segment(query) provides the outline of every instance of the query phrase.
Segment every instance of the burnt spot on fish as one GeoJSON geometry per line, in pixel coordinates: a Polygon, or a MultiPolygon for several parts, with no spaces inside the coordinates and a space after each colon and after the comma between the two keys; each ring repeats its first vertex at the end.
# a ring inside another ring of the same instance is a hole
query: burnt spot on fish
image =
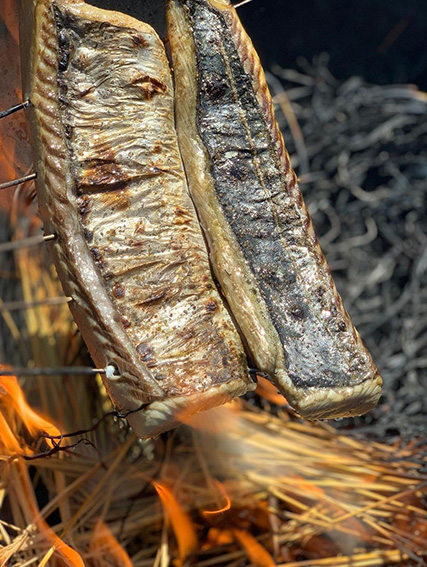
{"type": "Polygon", "coordinates": [[[179,206],[175,207],[175,216],[174,220],[175,224],[185,224],[189,223],[193,221],[193,218],[189,212],[189,211],[179,206]]]}
{"type": "Polygon", "coordinates": [[[73,132],[73,127],[69,124],[65,124],[64,129],[65,135],[68,140],[69,140],[72,138],[73,132]]]}
{"type": "Polygon", "coordinates": [[[322,286],[318,286],[315,291],[315,293],[318,298],[323,298],[326,293],[326,289],[322,286]]]}
{"type": "Polygon", "coordinates": [[[104,257],[103,254],[99,248],[95,247],[93,248],[91,248],[91,250],[92,256],[95,262],[99,264],[103,262],[104,257]]]}
{"type": "Polygon", "coordinates": [[[84,227],[83,230],[83,234],[85,239],[88,243],[92,241],[93,239],[93,231],[89,230],[88,228],[84,227]]]}
{"type": "Polygon", "coordinates": [[[179,206],[175,207],[175,213],[180,216],[187,215],[188,215],[188,211],[179,206]]]}
{"type": "Polygon", "coordinates": [[[155,360],[155,354],[153,348],[147,343],[142,342],[142,343],[137,344],[136,349],[140,357],[143,362],[154,362],[155,360]]]}
{"type": "Polygon", "coordinates": [[[205,308],[208,313],[212,313],[218,309],[218,304],[216,300],[212,299],[205,303],[205,308]]]}
{"type": "Polygon", "coordinates": [[[139,74],[133,78],[131,82],[132,85],[138,87],[142,90],[144,96],[147,100],[151,100],[156,94],[163,93],[167,92],[167,86],[163,82],[158,79],[147,74],[139,74]]]}
{"type": "Polygon", "coordinates": [[[114,190],[118,190],[125,187],[129,180],[129,176],[125,174],[120,166],[117,162],[114,154],[110,151],[109,154],[98,158],[89,160],[80,164],[76,172],[79,186],[87,191],[93,186],[97,193],[102,188],[114,190]]]}
{"type": "Polygon", "coordinates": [[[64,29],[60,29],[58,33],[58,68],[60,72],[64,72],[67,69],[70,57],[73,51],[73,46],[70,41],[68,33],[64,29]]]}
{"type": "Polygon", "coordinates": [[[179,333],[179,335],[182,339],[186,341],[191,339],[195,337],[197,333],[193,326],[190,328],[185,329],[179,333]]]}
{"type": "Polygon", "coordinates": [[[103,206],[112,210],[120,211],[124,211],[130,208],[131,202],[128,192],[124,188],[119,190],[105,192],[101,192],[98,196],[99,201],[103,204],[103,206]]]}
{"type": "Polygon", "coordinates": [[[295,304],[290,307],[290,313],[292,317],[296,320],[302,321],[305,317],[306,313],[305,312],[305,308],[300,305],[295,305],[295,304]]]}
{"type": "Polygon", "coordinates": [[[83,223],[84,222],[91,209],[91,204],[89,198],[85,196],[82,196],[78,201],[78,211],[82,218],[83,223]]]}
{"type": "Polygon", "coordinates": [[[117,284],[112,288],[112,292],[113,296],[117,299],[121,299],[125,297],[125,292],[124,288],[120,285],[117,284]]]}
{"type": "Polygon", "coordinates": [[[167,296],[170,291],[170,287],[165,288],[165,289],[155,292],[150,295],[145,299],[144,300],[137,303],[136,302],[136,306],[141,307],[150,307],[155,305],[163,301],[167,296]]]}
{"type": "Polygon", "coordinates": [[[213,101],[223,97],[229,90],[229,86],[224,78],[221,74],[214,72],[205,76],[200,86],[205,95],[213,101]]]}
{"type": "Polygon", "coordinates": [[[95,247],[94,247],[90,249],[92,256],[95,262],[100,270],[104,271],[104,275],[103,273],[104,278],[108,278],[108,274],[105,274],[105,270],[107,269],[108,265],[106,261],[104,259],[104,254],[99,248],[95,247]]]}
{"type": "Polygon", "coordinates": [[[131,36],[131,40],[134,47],[143,47],[148,45],[148,43],[147,41],[142,34],[136,34],[135,32],[135,34],[131,36]]]}

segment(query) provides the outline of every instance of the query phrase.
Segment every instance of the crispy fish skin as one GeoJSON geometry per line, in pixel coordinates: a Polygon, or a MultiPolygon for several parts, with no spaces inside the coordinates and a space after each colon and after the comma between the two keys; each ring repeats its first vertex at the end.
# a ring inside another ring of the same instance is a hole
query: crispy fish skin
{"type": "Polygon", "coordinates": [[[375,405],[380,395],[382,379],[344,308],[317,240],[308,211],[304,204],[274,113],[273,105],[259,59],[234,10],[228,0],[168,0],[167,20],[175,77],[178,138],[191,193],[210,247],[213,268],[229,305],[259,369],[267,373],[293,406],[305,417],[312,419],[359,415],[375,405]]]}
{"type": "Polygon", "coordinates": [[[174,129],[172,81],[162,42],[149,26],[124,15],[95,8],[78,1],[42,0],[22,5],[21,32],[23,51],[23,92],[32,101],[28,114],[32,132],[39,204],[46,232],[58,234],[52,246],[53,258],[66,295],[73,297],[70,307],[96,365],[108,369],[103,381],[115,405],[124,412],[147,406],[127,417],[138,436],[148,437],[177,426],[181,417],[225,402],[255,387],[247,373],[246,359],[240,339],[212,280],[205,244],[187,188],[174,129]]]}

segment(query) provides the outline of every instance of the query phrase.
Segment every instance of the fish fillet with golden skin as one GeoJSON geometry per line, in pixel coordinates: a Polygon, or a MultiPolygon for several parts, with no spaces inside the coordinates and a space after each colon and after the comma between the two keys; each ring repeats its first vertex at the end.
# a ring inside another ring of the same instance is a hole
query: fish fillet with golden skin
{"type": "Polygon", "coordinates": [[[32,130],[39,204],[46,232],[58,235],[51,250],[66,295],[73,297],[70,307],[97,367],[108,368],[103,380],[112,400],[122,412],[146,408],[127,417],[138,436],[147,437],[176,426],[181,416],[222,403],[255,387],[247,374],[246,358],[239,337],[212,280],[204,241],[185,181],[174,128],[172,79],[162,43],[150,26],[122,14],[98,9],[79,1],[42,0],[22,3],[21,31],[24,96],[31,100],[28,115],[32,130]]]}
{"type": "Polygon", "coordinates": [[[332,418],[361,414],[375,405],[380,395],[382,379],[343,306],[318,243],[275,118],[272,102],[260,62],[230,3],[226,0],[168,0],[168,30],[175,76],[177,125],[179,142],[191,193],[209,244],[214,271],[257,367],[267,373],[293,406],[304,416],[310,418],[332,418]]]}

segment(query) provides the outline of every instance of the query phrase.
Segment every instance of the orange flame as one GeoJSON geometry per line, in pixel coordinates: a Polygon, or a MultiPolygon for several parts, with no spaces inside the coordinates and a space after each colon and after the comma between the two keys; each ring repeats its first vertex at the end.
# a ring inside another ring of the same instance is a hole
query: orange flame
{"type": "Polygon", "coordinates": [[[122,567],[133,567],[133,564],[129,556],[125,550],[120,544],[108,527],[100,518],[97,522],[94,530],[92,543],[91,544],[91,550],[95,552],[99,556],[106,558],[110,564],[122,567]]]}
{"type": "Polygon", "coordinates": [[[66,567],[86,567],[80,555],[74,549],[69,546],[53,532],[45,522],[39,521],[38,524],[45,537],[52,542],[52,546],[42,559],[38,565],[38,567],[49,567],[51,558],[54,553],[62,560],[60,564],[66,567]]]}
{"type": "MultiPolygon", "coordinates": [[[[17,416],[24,423],[30,434],[35,435],[42,431],[52,435],[59,435],[60,431],[56,427],[33,410],[28,404],[15,376],[0,376],[0,447],[9,455],[20,453],[28,454],[32,452],[26,445],[22,446],[19,440],[16,422],[17,416]]],[[[17,497],[20,506],[24,501],[28,516],[28,520],[35,525],[49,547],[48,550],[38,564],[41,567],[47,567],[52,564],[51,560],[53,556],[58,560],[55,564],[59,564],[65,567],[85,567],[81,556],[61,539],[49,526],[41,516],[32,485],[27,464],[22,459],[14,462],[12,466],[16,466],[19,472],[20,483],[20,491],[17,497]]],[[[0,369],[5,369],[4,365],[0,365],[0,369]]]]}
{"type": "Polygon", "coordinates": [[[0,446],[8,455],[20,452],[21,451],[21,447],[18,441],[12,431],[7,421],[0,411],[0,446]]]}
{"type": "Polygon", "coordinates": [[[272,567],[276,565],[275,561],[268,551],[248,532],[241,530],[233,529],[233,533],[235,538],[244,549],[250,560],[251,564],[255,567],[272,567]]]}
{"type": "Polygon", "coordinates": [[[207,540],[210,546],[218,546],[229,545],[235,541],[231,530],[227,529],[210,528],[207,535],[207,540]]]}
{"type": "MultiPolygon", "coordinates": [[[[0,400],[8,410],[13,409],[20,418],[31,435],[35,436],[41,432],[44,432],[52,436],[56,436],[60,435],[59,429],[36,412],[29,406],[15,376],[0,376],[0,400]],[[2,399],[7,397],[11,399],[2,399]]],[[[6,421],[4,420],[0,422],[3,442],[3,432],[7,436],[7,430],[16,438],[12,433],[10,426],[10,420],[8,420],[9,425],[2,428],[6,421]]],[[[46,438],[48,444],[53,448],[53,442],[46,438]]],[[[10,434],[8,437],[10,443],[10,434]]],[[[3,368],[0,364],[0,368],[3,368]]]]}
{"type": "Polygon", "coordinates": [[[264,377],[258,375],[257,378],[258,385],[255,391],[259,396],[264,398],[270,402],[275,404],[281,407],[288,405],[288,403],[284,396],[278,393],[276,387],[264,377]]]}
{"type": "Polygon", "coordinates": [[[219,406],[214,407],[206,411],[202,411],[193,414],[194,408],[182,410],[177,417],[180,422],[200,432],[211,434],[218,434],[226,429],[231,430],[233,425],[239,417],[239,410],[241,406],[240,400],[234,400],[219,406]]]}
{"type": "Polygon", "coordinates": [[[178,544],[179,558],[180,562],[184,561],[186,557],[198,549],[198,539],[192,522],[189,516],[183,509],[172,492],[165,484],[158,482],[152,482],[159,496],[165,513],[170,519],[175,536],[178,544]]]}
{"type": "Polygon", "coordinates": [[[216,480],[214,482],[218,490],[222,495],[225,500],[225,504],[220,508],[216,510],[210,511],[203,511],[203,515],[207,516],[212,515],[216,515],[224,512],[230,510],[231,506],[231,501],[227,494],[223,484],[216,480]]]}

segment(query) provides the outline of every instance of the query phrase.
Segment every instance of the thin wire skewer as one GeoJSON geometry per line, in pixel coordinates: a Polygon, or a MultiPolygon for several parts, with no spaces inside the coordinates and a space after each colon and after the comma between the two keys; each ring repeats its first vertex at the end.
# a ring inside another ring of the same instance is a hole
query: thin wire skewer
{"type": "Polygon", "coordinates": [[[18,249],[35,245],[53,240],[58,237],[54,234],[50,234],[45,236],[39,235],[23,239],[20,239],[4,243],[0,243],[0,252],[6,252],[18,249]]]}
{"type": "Polygon", "coordinates": [[[0,119],[5,117],[18,111],[29,106],[31,104],[30,100],[25,101],[7,109],[3,111],[0,111],[0,119]]]}
{"type": "Polygon", "coordinates": [[[57,305],[61,305],[69,302],[73,300],[73,297],[57,297],[47,298],[42,300],[30,301],[24,301],[0,302],[0,312],[5,311],[13,311],[31,308],[41,306],[50,305],[48,306],[57,305]]]}
{"type": "Polygon", "coordinates": [[[5,182],[0,184],[0,190],[4,189],[27,182],[33,180],[37,177],[37,173],[32,173],[30,174],[17,179],[5,182]]]}
{"type": "Polygon", "coordinates": [[[88,375],[105,374],[107,369],[83,367],[74,366],[68,367],[40,367],[31,368],[19,367],[4,369],[0,368],[0,376],[34,376],[43,375],[47,376],[58,375],[88,375]]]}
{"type": "Polygon", "coordinates": [[[235,4],[232,6],[236,9],[242,6],[251,2],[253,0],[242,0],[236,4],[235,4]]]}

